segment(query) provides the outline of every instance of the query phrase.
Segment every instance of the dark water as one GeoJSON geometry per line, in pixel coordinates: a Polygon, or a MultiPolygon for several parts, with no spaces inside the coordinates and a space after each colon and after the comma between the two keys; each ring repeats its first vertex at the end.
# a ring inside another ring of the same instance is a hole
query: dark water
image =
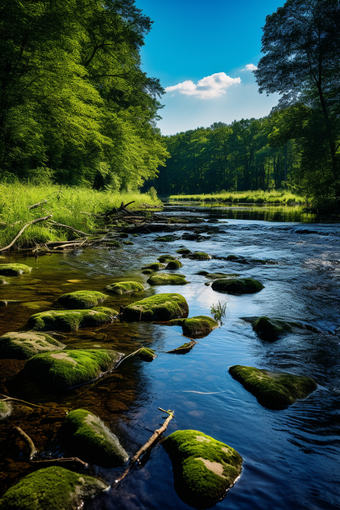
{"type": "MultiPolygon", "coordinates": [[[[170,244],[153,241],[161,234],[151,233],[129,238],[135,243],[120,250],[89,250],[79,253],[16,260],[34,267],[30,275],[7,279],[12,285],[0,286],[0,299],[15,299],[19,301],[0,309],[0,333],[22,329],[32,313],[58,307],[55,301],[61,293],[84,289],[103,290],[107,284],[124,279],[147,280],[140,272],[141,266],[155,261],[160,254],[174,254],[179,247],[208,252],[214,258],[202,262],[183,259],[182,272],[191,283],[180,287],[163,286],[147,290],[145,295],[164,292],[179,292],[187,299],[191,315],[210,315],[210,307],[219,301],[227,303],[227,312],[222,326],[203,339],[187,355],[175,356],[164,352],[182,344],[184,340],[179,327],[142,323],[133,324],[115,323],[102,328],[67,334],[63,341],[70,347],[110,347],[128,355],[143,344],[156,350],[158,357],[150,364],[131,357],[115,371],[95,384],[61,396],[51,396],[36,389],[21,373],[24,361],[0,360],[0,392],[44,406],[30,411],[18,408],[18,420],[0,422],[1,493],[32,469],[13,434],[13,423],[19,426],[33,438],[41,455],[53,451],[53,439],[67,410],[84,407],[99,415],[117,434],[130,455],[135,453],[162,421],[163,416],[158,407],[175,410],[175,419],[170,423],[167,434],[179,429],[196,429],[230,445],[242,455],[244,462],[241,478],[216,508],[230,510],[269,509],[340,509],[339,447],[340,443],[340,387],[339,378],[340,356],[340,289],[340,228],[338,224],[301,223],[252,219],[224,219],[223,214],[192,211],[187,216],[203,216],[205,226],[218,227],[218,232],[201,234],[201,243],[180,239],[170,244]],[[314,377],[319,388],[306,399],[280,411],[267,410],[228,373],[228,368],[236,363],[314,377]],[[242,317],[261,315],[304,321],[319,329],[321,333],[290,334],[269,345],[259,339],[242,317]],[[206,285],[207,279],[196,274],[200,270],[235,273],[260,280],[266,287],[257,294],[238,296],[219,294],[206,285]],[[243,255],[250,262],[246,265],[222,260],[230,254],[243,255]],[[262,264],[251,261],[267,259],[277,264],[262,264]]],[[[120,485],[103,496],[85,504],[86,509],[188,509],[174,490],[171,462],[160,444],[153,449],[141,469],[132,471],[120,485]]],[[[93,472],[112,484],[122,471],[95,468],[93,472]]],[[[116,308],[137,298],[121,299],[111,298],[104,304],[116,308]]],[[[202,225],[180,225],[177,234],[191,233],[202,225]]]]}

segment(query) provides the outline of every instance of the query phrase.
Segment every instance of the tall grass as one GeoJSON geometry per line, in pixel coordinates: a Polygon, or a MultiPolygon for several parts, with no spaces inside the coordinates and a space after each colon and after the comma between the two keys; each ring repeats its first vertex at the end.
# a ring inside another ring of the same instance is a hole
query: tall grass
{"type": "MultiPolygon", "coordinates": [[[[55,222],[71,226],[86,233],[92,233],[101,226],[101,220],[92,215],[100,214],[113,208],[118,208],[122,203],[135,202],[129,206],[129,210],[143,208],[144,203],[150,206],[161,203],[154,194],[101,192],[86,188],[76,188],[54,185],[46,185],[36,186],[22,183],[8,184],[0,183],[0,247],[7,246],[19,231],[23,225],[36,218],[50,215],[55,222]],[[44,201],[48,201],[36,208],[28,209],[32,205],[44,201]],[[82,214],[84,212],[92,214],[82,214]]],[[[76,235],[70,231],[57,229],[50,222],[42,222],[28,227],[19,239],[17,245],[23,247],[54,240],[66,240],[76,235]]]]}
{"type": "Polygon", "coordinates": [[[284,190],[275,190],[267,191],[257,190],[259,191],[233,192],[228,192],[224,191],[215,193],[207,194],[183,195],[170,195],[170,200],[175,201],[192,201],[209,202],[232,203],[250,203],[261,204],[259,203],[283,204],[288,205],[298,203],[300,204],[305,202],[305,198],[284,190]]]}

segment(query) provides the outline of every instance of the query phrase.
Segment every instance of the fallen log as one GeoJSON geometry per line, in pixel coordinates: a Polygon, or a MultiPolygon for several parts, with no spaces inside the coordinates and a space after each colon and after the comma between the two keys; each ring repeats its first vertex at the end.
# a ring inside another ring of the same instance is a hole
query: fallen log
{"type": "Polygon", "coordinates": [[[27,227],[31,225],[39,222],[44,221],[52,217],[52,215],[47,215],[49,216],[42,217],[31,221],[24,225],[24,226],[19,232],[9,245],[5,247],[0,249],[0,252],[6,251],[6,250],[10,249],[19,238],[27,227]]]}

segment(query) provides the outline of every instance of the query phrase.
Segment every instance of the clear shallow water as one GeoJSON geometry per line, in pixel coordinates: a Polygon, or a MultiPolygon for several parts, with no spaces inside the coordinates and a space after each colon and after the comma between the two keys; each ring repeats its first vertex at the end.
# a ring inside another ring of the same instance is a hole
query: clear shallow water
{"type": "MultiPolygon", "coordinates": [[[[219,233],[205,234],[209,238],[200,242],[180,240],[170,243],[153,242],[160,234],[147,234],[131,239],[136,244],[117,251],[93,250],[74,255],[43,257],[35,263],[34,259],[20,260],[36,267],[30,275],[11,279],[11,285],[0,287],[0,299],[16,299],[21,302],[0,309],[0,333],[22,328],[31,314],[37,311],[27,307],[27,303],[37,303],[41,310],[57,307],[55,301],[61,293],[88,288],[100,291],[108,284],[123,278],[146,282],[139,269],[164,253],[174,254],[179,247],[209,252],[215,259],[200,262],[182,258],[182,272],[191,283],[181,287],[163,286],[147,290],[146,295],[164,292],[180,292],[189,302],[190,316],[201,314],[210,315],[210,306],[218,301],[227,302],[227,314],[222,326],[203,339],[187,355],[177,356],[163,352],[183,344],[180,328],[154,324],[113,324],[99,330],[84,330],[66,335],[65,343],[73,347],[107,346],[128,354],[143,344],[154,348],[159,356],[150,364],[131,357],[115,371],[95,384],[64,396],[42,394],[14,374],[23,367],[23,362],[0,361],[1,391],[32,402],[55,403],[56,423],[45,426],[46,410],[21,421],[20,426],[34,438],[39,451],[48,450],[66,408],[85,407],[99,415],[118,435],[132,456],[163,420],[157,406],[175,411],[175,418],[169,425],[168,434],[177,429],[197,429],[235,448],[244,458],[243,472],[240,479],[215,509],[332,509],[339,508],[340,385],[339,381],[340,351],[339,325],[340,309],[340,244],[340,225],[289,223],[217,218],[201,211],[202,218],[215,220],[208,225],[219,228],[219,233]],[[229,375],[228,368],[234,363],[310,376],[318,382],[318,389],[306,399],[280,411],[264,409],[251,394],[229,375]],[[320,329],[322,333],[289,334],[271,345],[261,341],[242,318],[260,315],[304,321],[320,329]],[[266,285],[262,291],[254,295],[233,296],[217,293],[205,285],[206,277],[195,274],[200,270],[231,273],[254,277],[266,285]],[[231,254],[246,256],[250,263],[245,265],[220,259],[231,254]],[[250,262],[255,259],[270,259],[278,264],[264,265],[250,262]]],[[[152,451],[144,466],[134,471],[117,487],[104,496],[85,504],[86,509],[185,509],[189,507],[181,501],[174,489],[171,462],[159,443],[152,451]]],[[[28,471],[18,453],[12,452],[12,476],[8,470],[8,464],[1,457],[4,485],[11,485],[28,471]]],[[[94,472],[113,484],[121,471],[95,468],[94,472]]],[[[116,308],[138,298],[119,300],[111,298],[105,303],[116,308]]],[[[4,422],[0,426],[1,443],[9,434],[10,426],[4,422]]],[[[200,227],[182,225],[180,235],[200,227]]]]}

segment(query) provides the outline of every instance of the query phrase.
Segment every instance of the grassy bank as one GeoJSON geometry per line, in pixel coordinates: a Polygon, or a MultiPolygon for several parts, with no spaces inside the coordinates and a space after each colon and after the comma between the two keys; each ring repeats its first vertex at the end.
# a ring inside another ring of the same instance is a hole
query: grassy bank
{"type": "Polygon", "coordinates": [[[0,184],[0,248],[7,246],[25,224],[37,218],[52,215],[51,219],[46,221],[29,226],[23,233],[16,243],[16,247],[26,247],[50,241],[65,240],[76,237],[75,233],[69,230],[54,226],[50,220],[62,224],[71,226],[86,233],[93,233],[104,225],[97,216],[113,208],[118,208],[123,203],[135,202],[129,206],[129,210],[141,209],[147,206],[157,205],[161,203],[154,194],[100,192],[86,188],[70,187],[51,185],[35,186],[26,184],[16,183],[14,184],[0,184]],[[31,206],[38,203],[42,204],[32,208],[31,206]]]}
{"type": "Polygon", "coordinates": [[[258,190],[260,191],[232,192],[224,192],[209,194],[183,195],[170,195],[170,201],[190,201],[209,202],[232,203],[251,203],[260,204],[264,203],[288,205],[300,204],[305,203],[305,199],[302,197],[287,191],[276,190],[270,191],[266,191],[258,190]]]}

